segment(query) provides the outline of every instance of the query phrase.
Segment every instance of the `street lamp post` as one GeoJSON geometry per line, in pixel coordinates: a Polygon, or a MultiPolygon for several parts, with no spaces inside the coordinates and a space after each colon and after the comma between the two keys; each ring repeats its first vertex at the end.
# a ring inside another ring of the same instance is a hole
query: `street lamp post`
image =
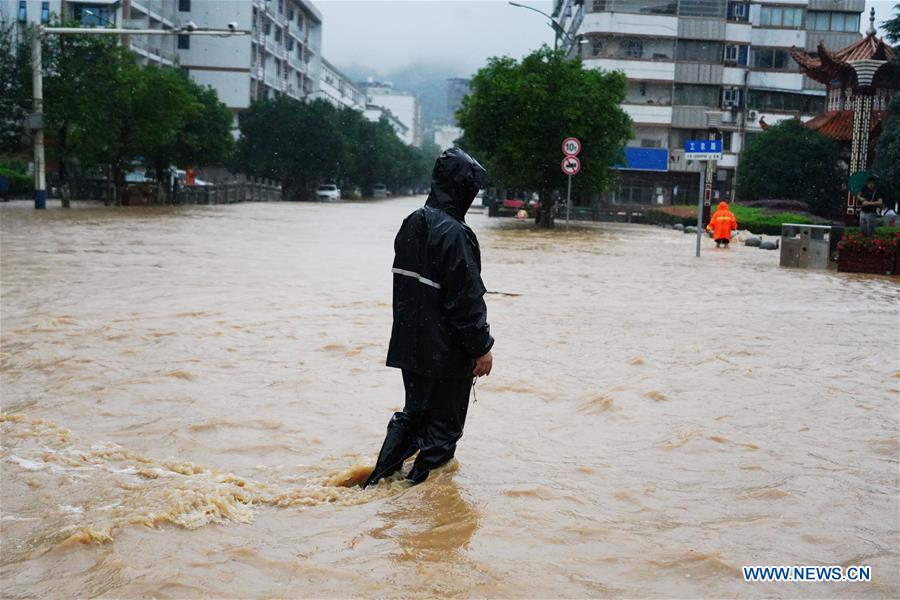
{"type": "Polygon", "coordinates": [[[528,9],[538,13],[548,18],[550,26],[555,31],[554,42],[554,52],[558,49],[559,40],[561,36],[565,36],[570,44],[573,43],[571,38],[560,24],[550,15],[533,7],[509,1],[509,4],[516,7],[528,9]]]}
{"type": "Polygon", "coordinates": [[[44,142],[43,89],[42,62],[42,40],[45,35],[63,35],[67,34],[90,35],[203,35],[225,37],[240,35],[249,35],[252,31],[238,29],[236,23],[229,23],[228,29],[199,29],[191,22],[177,29],[166,30],[148,29],[106,28],[48,27],[37,25],[32,43],[33,99],[33,112],[29,119],[29,125],[33,132],[35,173],[34,175],[35,187],[34,209],[46,209],[46,172],[44,142]]]}

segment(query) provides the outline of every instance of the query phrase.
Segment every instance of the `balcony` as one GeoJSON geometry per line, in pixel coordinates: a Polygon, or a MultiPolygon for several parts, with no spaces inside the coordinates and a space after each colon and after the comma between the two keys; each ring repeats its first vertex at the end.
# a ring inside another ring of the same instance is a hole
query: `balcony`
{"type": "Polygon", "coordinates": [[[678,19],[678,37],[681,39],[714,40],[719,41],[725,39],[726,29],[726,22],[720,19],[692,18],[685,18],[683,17],[678,19]]]}
{"type": "Polygon", "coordinates": [[[672,115],[671,126],[674,128],[705,129],[708,127],[709,121],[707,113],[717,109],[703,106],[677,106],[672,109],[672,115]]]}
{"type": "Polygon", "coordinates": [[[809,10],[837,10],[851,12],[863,12],[865,9],[865,0],[809,0],[809,10]]]}
{"type": "Polygon", "coordinates": [[[714,64],[687,62],[685,63],[676,63],[674,79],[678,83],[707,84],[721,84],[723,80],[724,66],[720,64],[714,64]]]}
{"type": "Polygon", "coordinates": [[[622,107],[635,123],[642,124],[663,125],[668,126],[672,120],[673,109],[672,106],[644,104],[623,104],[622,107]]]}

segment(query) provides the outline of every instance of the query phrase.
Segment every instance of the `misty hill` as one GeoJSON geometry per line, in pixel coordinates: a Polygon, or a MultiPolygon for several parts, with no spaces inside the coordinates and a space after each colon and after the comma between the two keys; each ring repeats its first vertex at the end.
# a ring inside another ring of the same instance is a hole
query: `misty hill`
{"type": "Polygon", "coordinates": [[[446,65],[441,65],[418,63],[401,68],[380,72],[374,72],[370,69],[353,65],[336,65],[341,71],[355,82],[365,81],[369,76],[381,81],[392,81],[394,89],[416,94],[422,106],[423,124],[426,127],[435,122],[442,123],[447,119],[447,79],[455,77],[470,77],[471,73],[461,73],[459,69],[446,65]]]}

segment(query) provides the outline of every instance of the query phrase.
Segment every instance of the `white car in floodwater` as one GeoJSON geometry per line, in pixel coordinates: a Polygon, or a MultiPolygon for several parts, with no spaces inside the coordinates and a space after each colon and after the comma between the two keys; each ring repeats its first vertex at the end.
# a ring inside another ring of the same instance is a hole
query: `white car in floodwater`
{"type": "Polygon", "coordinates": [[[341,190],[334,184],[324,184],[318,186],[315,195],[317,200],[324,201],[337,201],[341,199],[341,190]]]}

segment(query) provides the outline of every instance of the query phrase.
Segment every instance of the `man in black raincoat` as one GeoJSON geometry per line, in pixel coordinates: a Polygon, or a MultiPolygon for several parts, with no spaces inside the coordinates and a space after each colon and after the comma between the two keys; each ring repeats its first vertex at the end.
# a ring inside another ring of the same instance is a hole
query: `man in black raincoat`
{"type": "Polygon", "coordinates": [[[457,441],[461,438],[474,377],[491,374],[492,362],[491,350],[494,341],[489,332],[481,271],[479,244],[474,233],[464,222],[465,215],[479,190],[485,186],[486,172],[478,162],[456,147],[441,153],[433,169],[431,190],[425,204],[405,219],[395,239],[395,258],[393,264],[393,325],[386,365],[402,369],[405,392],[405,407],[391,417],[375,469],[364,486],[372,485],[399,470],[404,460],[419,452],[407,479],[416,484],[424,481],[431,470],[449,461],[454,455],[457,441]]]}

